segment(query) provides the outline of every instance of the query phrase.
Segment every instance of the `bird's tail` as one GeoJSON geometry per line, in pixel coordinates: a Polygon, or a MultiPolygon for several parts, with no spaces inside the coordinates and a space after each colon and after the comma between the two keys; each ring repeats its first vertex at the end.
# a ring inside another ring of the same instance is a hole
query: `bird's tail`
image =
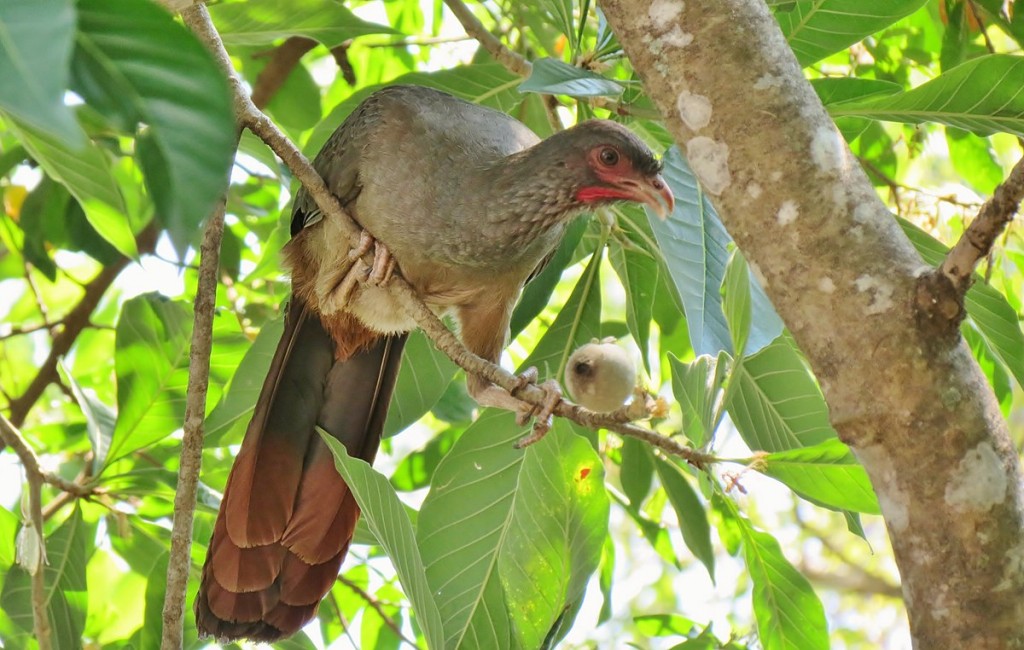
{"type": "Polygon", "coordinates": [[[335,467],[332,455],[316,430],[317,425],[344,443],[350,455],[372,462],[376,454],[407,335],[379,336],[344,359],[336,359],[339,347],[318,318],[295,300],[287,315],[285,328],[240,449],[231,471],[208,550],[194,609],[199,633],[229,640],[244,638],[267,642],[295,633],[313,618],[320,600],[330,590],[351,541],[359,515],[359,507],[335,467]]]}

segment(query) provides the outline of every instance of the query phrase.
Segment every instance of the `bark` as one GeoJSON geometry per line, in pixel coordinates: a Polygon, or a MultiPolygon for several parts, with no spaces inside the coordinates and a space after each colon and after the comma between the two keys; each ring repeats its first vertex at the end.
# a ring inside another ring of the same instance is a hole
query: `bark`
{"type": "Polygon", "coordinates": [[[918,648],[1024,648],[1024,554],[1019,461],[991,390],[958,331],[940,332],[920,318],[915,297],[926,267],[877,195],[802,73],[773,18],[761,0],[604,0],[601,7],[728,229],[755,269],[777,309],[808,358],[828,401],[833,425],[866,467],[879,497],[902,578],[912,637],[918,648]]]}

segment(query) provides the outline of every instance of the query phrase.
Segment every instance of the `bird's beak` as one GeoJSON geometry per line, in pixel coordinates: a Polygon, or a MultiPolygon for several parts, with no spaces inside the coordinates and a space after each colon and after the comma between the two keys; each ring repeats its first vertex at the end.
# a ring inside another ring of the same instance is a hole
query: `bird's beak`
{"type": "Polygon", "coordinates": [[[660,173],[650,177],[638,180],[634,179],[623,179],[619,184],[628,194],[630,199],[648,206],[661,220],[665,220],[674,209],[674,195],[660,173]]]}

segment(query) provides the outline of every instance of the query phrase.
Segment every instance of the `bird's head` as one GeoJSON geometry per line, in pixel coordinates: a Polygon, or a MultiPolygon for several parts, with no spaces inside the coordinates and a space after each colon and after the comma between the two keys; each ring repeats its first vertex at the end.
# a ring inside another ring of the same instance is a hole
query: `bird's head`
{"type": "Polygon", "coordinates": [[[564,136],[572,143],[572,154],[566,162],[580,181],[574,191],[574,198],[585,207],[591,208],[619,201],[632,201],[648,205],[661,219],[665,219],[674,207],[674,196],[661,174],[662,165],[649,148],[633,133],[621,125],[608,120],[591,120],[580,124],[564,132],[564,136]]]}

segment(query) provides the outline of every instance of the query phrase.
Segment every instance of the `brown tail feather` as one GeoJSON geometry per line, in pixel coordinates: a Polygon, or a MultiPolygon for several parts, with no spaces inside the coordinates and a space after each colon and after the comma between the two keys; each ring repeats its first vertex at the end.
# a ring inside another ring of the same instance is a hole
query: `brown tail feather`
{"type": "MultiPolygon", "coordinates": [[[[318,318],[296,303],[288,314],[286,325],[227,485],[210,544],[195,605],[196,621],[200,633],[224,640],[245,638],[269,642],[295,633],[313,618],[320,600],[332,586],[352,538],[359,515],[358,505],[334,467],[333,457],[315,429],[319,426],[344,443],[350,454],[371,462],[376,455],[406,336],[378,337],[346,359],[336,360],[335,328],[328,334],[318,318]]],[[[354,337],[366,338],[364,332],[354,332],[354,337]]]]}

